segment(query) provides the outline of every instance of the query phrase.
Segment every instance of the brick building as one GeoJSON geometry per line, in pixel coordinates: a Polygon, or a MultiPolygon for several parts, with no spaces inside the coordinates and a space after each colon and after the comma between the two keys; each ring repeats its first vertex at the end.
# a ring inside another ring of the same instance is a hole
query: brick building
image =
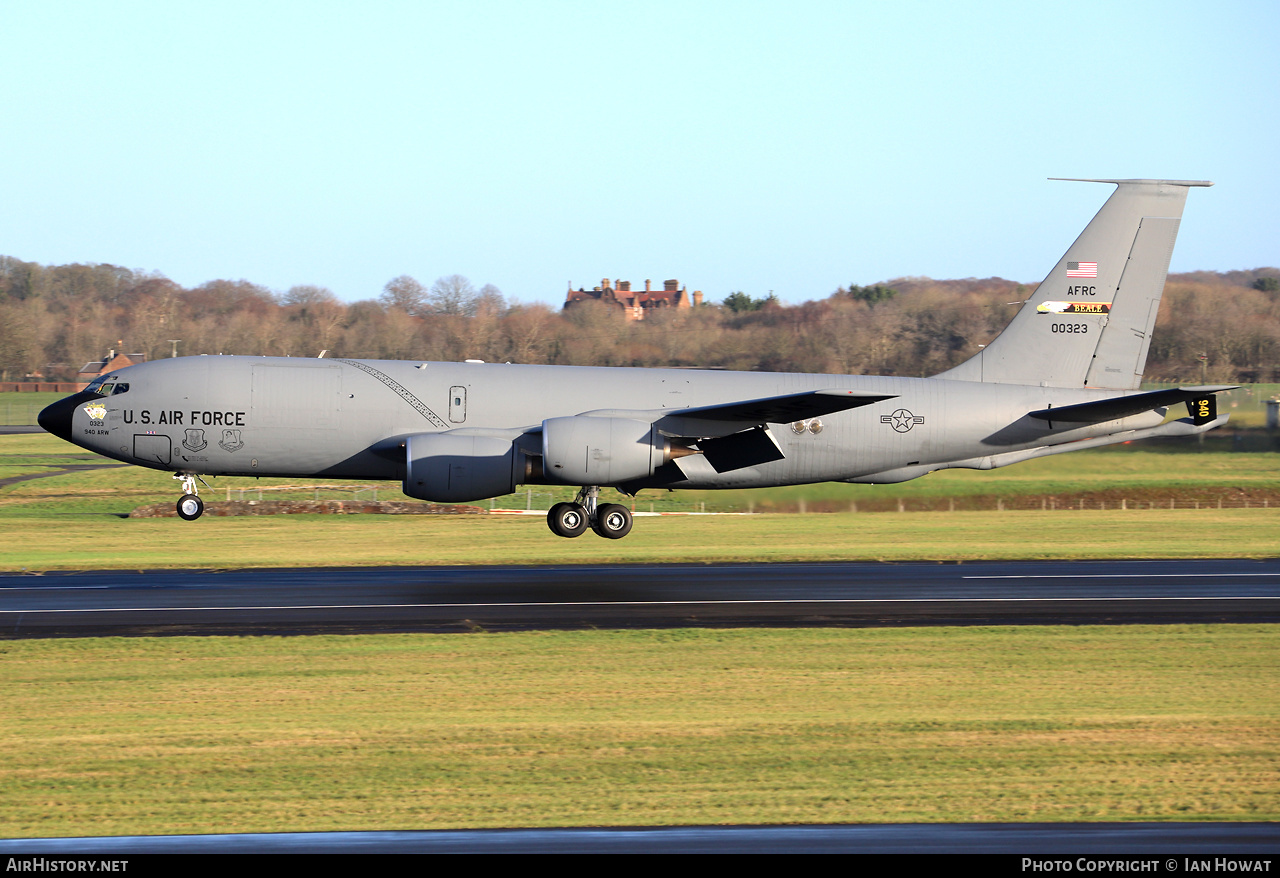
{"type": "Polygon", "coordinates": [[[148,356],[141,352],[128,354],[120,353],[112,349],[104,360],[87,363],[79,371],[76,378],[78,385],[77,389],[82,389],[95,378],[114,371],[146,361],[148,356]]]}
{"type": "Polygon", "coordinates": [[[642,320],[649,311],[671,308],[682,310],[689,309],[702,304],[703,293],[695,290],[692,294],[675,279],[664,281],[662,290],[653,290],[651,281],[646,279],[644,291],[632,290],[630,281],[617,280],[611,285],[609,279],[605,277],[600,285],[589,291],[582,288],[575,290],[570,286],[564,307],[566,309],[583,302],[597,301],[619,308],[628,320],[642,320]]]}

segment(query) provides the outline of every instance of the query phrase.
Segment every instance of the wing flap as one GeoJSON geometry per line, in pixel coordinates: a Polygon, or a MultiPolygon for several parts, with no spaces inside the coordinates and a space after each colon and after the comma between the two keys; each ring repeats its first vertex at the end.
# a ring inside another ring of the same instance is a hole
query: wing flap
{"type": "Polygon", "coordinates": [[[784,459],[785,455],[767,427],[758,426],[726,437],[703,439],[698,442],[698,448],[717,473],[722,473],[784,459]]]}
{"type": "Polygon", "coordinates": [[[688,417],[702,420],[738,422],[753,425],[769,423],[783,423],[826,415],[896,398],[897,394],[888,394],[851,390],[817,390],[758,399],[706,406],[664,411],[663,417],[688,417]]]}

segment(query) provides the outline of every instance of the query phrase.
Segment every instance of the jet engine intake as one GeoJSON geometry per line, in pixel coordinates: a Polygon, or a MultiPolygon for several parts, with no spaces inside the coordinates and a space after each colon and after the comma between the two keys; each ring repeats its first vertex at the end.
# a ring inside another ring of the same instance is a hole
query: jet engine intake
{"type": "Polygon", "coordinates": [[[612,485],[647,478],[660,466],[672,458],[670,444],[651,422],[625,418],[581,416],[548,419],[543,422],[543,472],[548,481],[576,485],[612,485]]]}
{"type": "Polygon", "coordinates": [[[505,495],[513,492],[523,472],[524,455],[518,452],[510,438],[451,432],[431,434],[414,434],[405,439],[406,467],[402,487],[405,495],[418,499],[437,502],[466,502],[505,495]]]}

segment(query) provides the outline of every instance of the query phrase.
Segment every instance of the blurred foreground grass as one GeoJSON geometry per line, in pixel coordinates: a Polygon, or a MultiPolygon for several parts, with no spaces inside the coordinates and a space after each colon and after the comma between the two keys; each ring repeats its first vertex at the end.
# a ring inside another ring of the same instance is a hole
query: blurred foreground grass
{"type": "Polygon", "coordinates": [[[56,640],[0,643],[6,673],[0,678],[1,822],[12,836],[417,829],[453,827],[975,821],[1274,820],[1280,817],[1280,651],[1273,625],[641,631],[315,637],[56,640]]]}

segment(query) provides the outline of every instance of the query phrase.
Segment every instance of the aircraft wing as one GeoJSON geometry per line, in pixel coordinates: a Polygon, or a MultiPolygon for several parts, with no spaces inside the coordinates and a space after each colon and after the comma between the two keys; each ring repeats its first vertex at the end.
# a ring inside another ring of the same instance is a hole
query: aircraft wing
{"type": "Polygon", "coordinates": [[[664,411],[663,417],[683,417],[722,422],[739,422],[745,424],[784,423],[816,417],[863,406],[893,398],[897,395],[851,390],[817,390],[744,401],[664,411]]]}
{"type": "MultiPolygon", "coordinates": [[[[701,453],[718,473],[783,459],[785,455],[767,427],[771,423],[786,423],[814,418],[894,398],[898,395],[853,390],[831,389],[804,392],[704,406],[656,410],[603,410],[580,413],[579,418],[624,418],[651,422],[663,435],[678,440],[687,453],[701,453]]],[[[661,470],[670,481],[684,479],[677,461],[672,461],[661,470]]]]}
{"type": "Polygon", "coordinates": [[[1139,414],[1159,407],[1209,398],[1215,393],[1235,389],[1238,385],[1226,386],[1191,386],[1161,390],[1033,411],[1029,415],[1040,420],[1073,423],[1098,423],[1139,414]]]}

